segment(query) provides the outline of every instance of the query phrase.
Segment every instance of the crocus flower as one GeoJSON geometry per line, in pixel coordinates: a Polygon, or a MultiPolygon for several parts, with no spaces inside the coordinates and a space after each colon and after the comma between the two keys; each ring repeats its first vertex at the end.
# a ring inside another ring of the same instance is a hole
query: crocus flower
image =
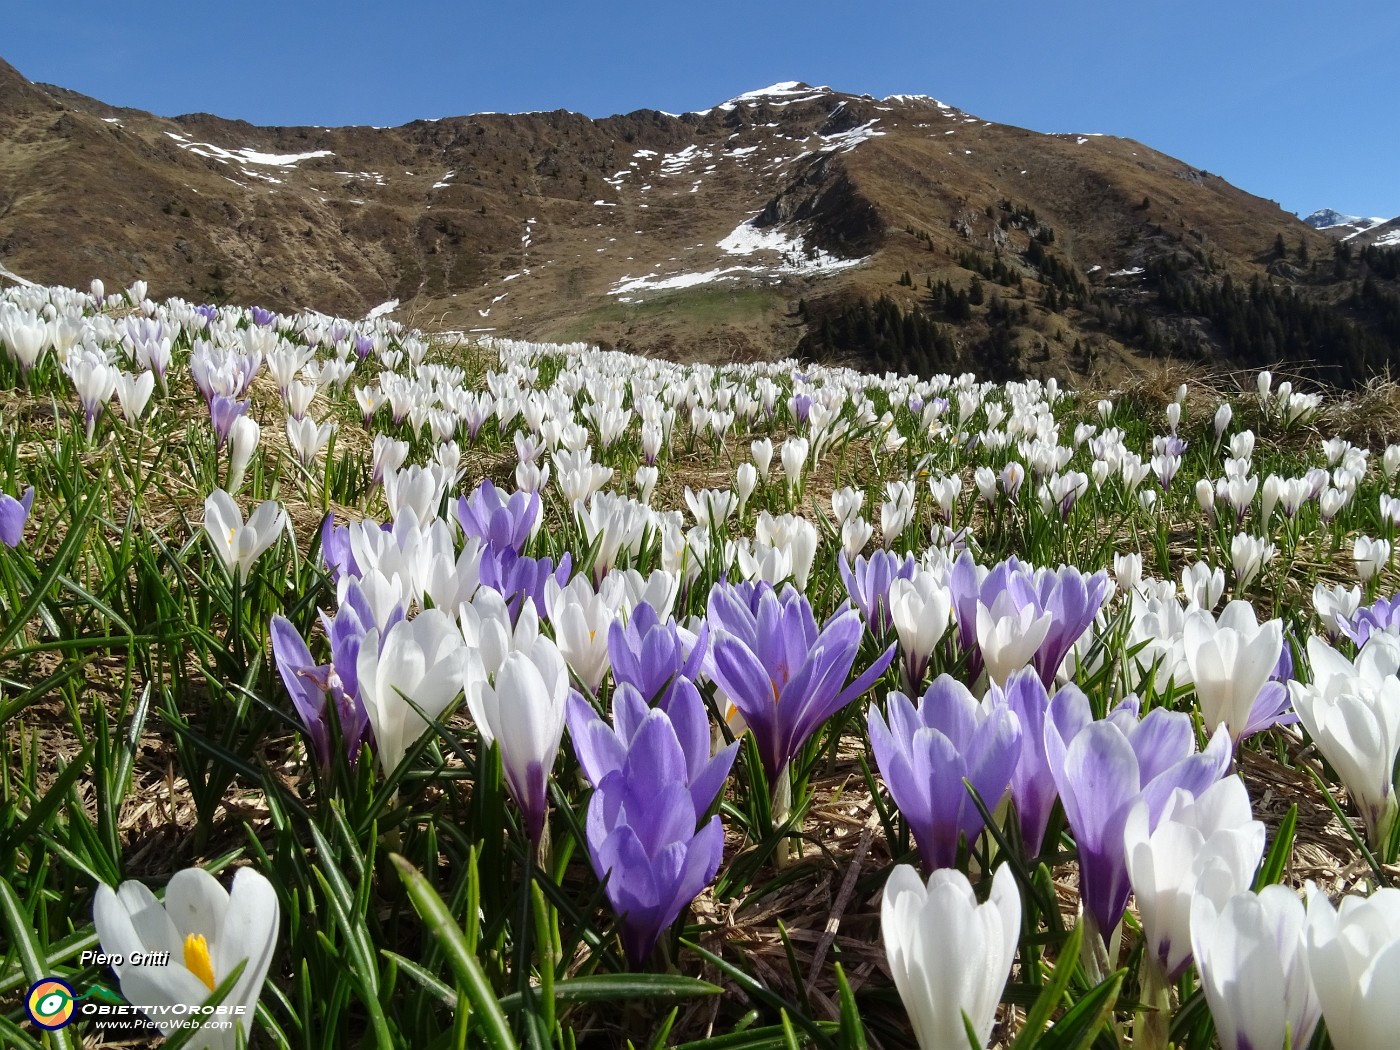
{"type": "Polygon", "coordinates": [[[637,690],[623,682],[613,693],[611,727],[578,692],[571,693],[566,714],[570,737],[584,775],[596,786],[610,773],[624,768],[630,750],[640,748],[655,753],[669,751],[671,738],[677,743],[685,760],[679,781],[687,785],[696,814],[706,813],[720,791],[737,754],[737,740],[710,757],[711,734],[704,703],[694,685],[682,678],[677,683],[668,708],[650,708],[637,690]]]}
{"type": "Polygon", "coordinates": [[[608,630],[607,645],[614,680],[619,686],[625,683],[635,688],[644,701],[667,707],[674,689],[682,678],[694,683],[703,670],[708,652],[709,626],[703,622],[696,634],[681,628],[672,619],[663,623],[651,603],[643,602],[636,605],[626,623],[614,620],[608,630]]]}
{"type": "Polygon", "coordinates": [[[887,701],[888,721],[874,708],[869,715],[870,741],[881,776],[912,831],[926,871],[954,866],[961,837],[972,847],[985,824],[963,781],[968,781],[987,807],[995,808],[1008,786],[1019,754],[1020,722],[1006,704],[990,698],[979,704],[962,684],[945,673],[933,682],[915,707],[906,695],[893,691],[887,701]]]}
{"type": "Polygon", "coordinates": [[[908,580],[914,577],[916,569],[913,554],[906,554],[902,557],[888,550],[878,550],[868,558],[856,556],[854,570],[843,554],[839,556],[838,563],[840,574],[851,600],[860,611],[871,631],[878,638],[883,637],[891,627],[891,586],[898,579],[908,580]]]}
{"type": "MultiPolygon", "coordinates": [[[[1241,892],[1219,905],[1206,894],[1196,894],[1191,905],[1191,931],[1193,952],[1222,1050],[1281,1050],[1308,1046],[1319,1018],[1320,1009],[1304,943],[1306,916],[1303,903],[1290,887],[1270,884],[1259,893],[1241,892]]],[[[1376,1047],[1395,1045],[1393,1031],[1376,1047]]],[[[1333,1042],[1340,1049],[1346,1044],[1333,1042]]]]}
{"type": "Polygon", "coordinates": [[[358,684],[376,741],[377,755],[383,773],[388,777],[402,761],[408,749],[427,727],[424,716],[437,718],[461,691],[463,671],[468,651],[451,617],[437,609],[426,609],[411,620],[398,620],[382,632],[376,626],[369,629],[362,639],[357,657],[358,684]],[[409,704],[410,698],[419,710],[409,704]]]}
{"type": "Polygon", "coordinates": [[[964,1014],[980,1046],[985,1048],[1016,950],[1021,924],[1021,902],[1010,867],[1002,864],[993,877],[989,899],[980,905],[966,876],[956,869],[934,870],[926,885],[911,865],[897,865],[886,883],[881,910],[881,930],[890,971],[915,1033],[920,1050],[966,1050],[969,1044],[964,1014]]]}
{"type": "MultiPolygon", "coordinates": [[[[1337,608],[1328,616],[1323,614],[1319,605],[1319,614],[1330,633],[1344,635],[1359,647],[1365,644],[1373,633],[1382,632],[1400,635],[1400,594],[1387,598],[1381,597],[1369,606],[1355,607],[1349,614],[1344,608],[1337,608]]],[[[1314,604],[1318,605],[1318,597],[1320,590],[1326,603],[1326,590],[1320,583],[1314,589],[1314,604]]],[[[1358,604],[1359,600],[1359,589],[1353,588],[1358,604]]]]}
{"type": "Polygon", "coordinates": [[[1277,683],[1268,693],[1264,692],[1283,651],[1282,620],[1271,620],[1259,625],[1250,602],[1238,599],[1227,604],[1218,621],[1205,609],[1195,608],[1187,613],[1182,635],[1184,655],[1191,672],[1197,698],[1206,725],[1226,724],[1234,743],[1277,722],[1281,705],[1286,703],[1286,690],[1277,683]],[[1266,710],[1254,711],[1261,699],[1266,710]]]}
{"type": "Polygon", "coordinates": [[[780,595],[765,584],[756,589],[757,601],[752,607],[734,587],[718,583],[710,593],[709,606],[715,681],[739,711],[754,734],[770,782],[774,782],[803,744],[828,718],[871,687],[894,658],[893,644],[851,684],[842,688],[852,669],[864,630],[858,612],[846,606],[818,629],[808,599],[789,586],[780,595]]]}
{"type": "Polygon", "coordinates": [[[1095,921],[1099,935],[1108,938],[1121,920],[1131,886],[1124,855],[1124,828],[1132,805],[1141,797],[1147,801],[1149,831],[1154,829],[1173,790],[1179,788],[1194,796],[1199,794],[1223,775],[1231,754],[1228,734],[1217,730],[1205,752],[1196,753],[1194,732],[1188,714],[1156,708],[1140,721],[1136,718],[1136,700],[1123,703],[1104,720],[1093,721],[1083,693],[1062,691],[1052,700],[1044,728],[1045,751],[1080,854],[1080,891],[1086,913],[1095,921]]]}
{"type": "Polygon", "coordinates": [[[281,915],[277,895],[268,879],[246,866],[235,874],[231,891],[226,891],[211,874],[199,868],[184,869],[170,878],[163,903],[141,882],[126,881],[117,889],[99,884],[94,902],[93,918],[103,953],[125,961],[114,966],[124,998],[145,1013],[167,1037],[189,1022],[189,1016],[158,1012],[153,1008],[181,1004],[193,1007],[204,1003],[241,962],[247,964],[223,1005],[234,1009],[238,1024],[221,1029],[206,1024],[191,1045],[217,1050],[234,1050],[241,1030],[245,1042],[251,1030],[256,1006],[275,949],[281,915]],[[169,961],[163,965],[135,965],[127,960],[166,951],[169,961]]]}
{"type": "MultiPolygon", "coordinates": [[[[1395,1044],[1400,1018],[1397,1011],[1400,982],[1400,889],[1382,888],[1365,898],[1353,894],[1344,897],[1335,911],[1323,893],[1309,886],[1305,942],[1309,969],[1334,1050],[1390,1050],[1395,1044]]],[[[1306,1045],[1295,1038],[1294,1046],[1306,1045]]]]}
{"type": "Polygon", "coordinates": [[[1312,683],[1289,682],[1289,689],[1296,712],[1323,755],[1336,770],[1366,824],[1368,837],[1374,846],[1385,841],[1400,809],[1394,789],[1394,770],[1400,744],[1400,638],[1387,633],[1372,634],[1353,663],[1317,636],[1309,638],[1307,649],[1314,679],[1312,683]]]}
{"type": "Polygon", "coordinates": [[[540,517],[539,493],[512,493],[507,497],[487,478],[470,496],[462,496],[456,503],[456,518],[462,525],[462,532],[479,539],[498,550],[510,549],[520,554],[539,527],[540,517]]]}
{"type": "Polygon", "coordinates": [[[226,490],[216,489],[205,501],[204,529],[215,552],[230,574],[246,580],[253,564],[279,537],[289,526],[287,514],[278,501],[270,500],[260,504],[245,524],[242,513],[226,490]]]}
{"type": "MultiPolygon", "coordinates": [[[[1046,754],[1044,726],[1051,697],[1033,668],[1025,668],[1010,675],[1002,689],[992,683],[989,687],[989,697],[1003,696],[1010,710],[1015,713],[1021,728],[1019,754],[1010,782],[1011,796],[1015,804],[1023,847],[1027,857],[1039,856],[1045,833],[1057,795],[1055,780],[1046,754]]],[[[1075,698],[1075,710],[1088,711],[1088,698],[1075,698]]],[[[1080,693],[1076,686],[1068,683],[1059,690],[1066,693],[1080,693]]]]}
{"type": "Polygon", "coordinates": [[[6,493],[0,493],[0,543],[12,548],[18,547],[23,537],[23,530],[31,511],[36,491],[31,485],[18,500],[6,493]]]}
{"type": "Polygon", "coordinates": [[[569,581],[572,563],[571,553],[565,552],[561,557],[557,568],[551,558],[536,559],[520,555],[509,549],[494,551],[488,547],[483,553],[479,569],[480,583],[498,590],[506,599],[513,612],[518,614],[523,599],[534,604],[537,613],[546,609],[545,592],[546,581],[552,578],[562,587],[569,581]]]}
{"type": "Polygon", "coordinates": [[[586,823],[586,839],[594,872],[605,881],[605,893],[620,919],[622,947],[633,966],[642,965],[663,932],[714,877],[723,856],[723,831],[718,813],[696,831],[697,813],[687,780],[687,756],[667,720],[651,717],[659,711],[645,717],[619,768],[601,777],[589,805],[586,823]]]}
{"type": "Polygon", "coordinates": [[[329,729],[325,708],[325,691],[316,684],[316,678],[324,675],[324,666],[316,665],[304,640],[289,620],[279,614],[273,616],[269,628],[277,670],[311,739],[313,751],[322,767],[330,760],[329,729]]]}
{"type": "Polygon", "coordinates": [[[947,586],[934,572],[918,571],[910,579],[898,578],[891,582],[888,604],[890,616],[896,631],[903,658],[903,669],[907,688],[914,693],[920,687],[935,648],[947,633],[951,623],[952,598],[947,586]]]}
{"type": "Polygon", "coordinates": [[[1265,847],[1265,825],[1253,818],[1247,791],[1241,778],[1233,775],[1216,782],[1195,798],[1180,789],[1172,793],[1155,830],[1149,832],[1148,804],[1139,798],[1130,811],[1125,827],[1125,857],[1148,947],[1171,981],[1180,977],[1191,961],[1191,901],[1204,886],[1218,902],[1249,889],[1265,847]]]}
{"type": "Polygon", "coordinates": [[[484,746],[498,743],[507,789],[524,814],[527,833],[532,844],[540,842],[546,817],[548,779],[557,755],[565,723],[565,706],[569,685],[567,667],[557,647],[547,638],[539,635],[527,649],[514,650],[506,655],[494,677],[489,677],[479,659],[467,660],[463,671],[467,701],[484,746]]]}

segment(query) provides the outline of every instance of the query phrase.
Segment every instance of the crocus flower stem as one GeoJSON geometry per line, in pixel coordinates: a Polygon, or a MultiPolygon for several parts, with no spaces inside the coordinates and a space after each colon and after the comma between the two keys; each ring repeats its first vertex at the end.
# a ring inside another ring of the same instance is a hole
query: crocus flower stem
{"type": "MultiPolygon", "coordinates": [[[[785,766],[776,776],[772,788],[772,820],[775,830],[782,827],[789,819],[792,809],[792,783],[790,766],[785,766]]],[[[775,851],[774,864],[779,871],[785,869],[790,865],[793,855],[791,838],[785,836],[779,842],[775,851]]]]}
{"type": "Polygon", "coordinates": [[[1151,951],[1143,953],[1143,969],[1141,978],[1140,1005],[1134,1021],[1132,1046],[1144,1050],[1167,1050],[1171,1016],[1170,982],[1160,962],[1151,951]]]}

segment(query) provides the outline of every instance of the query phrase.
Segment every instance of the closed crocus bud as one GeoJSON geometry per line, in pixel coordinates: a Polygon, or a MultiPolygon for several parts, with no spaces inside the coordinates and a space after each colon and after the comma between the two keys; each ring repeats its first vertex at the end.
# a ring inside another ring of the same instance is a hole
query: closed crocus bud
{"type": "Polygon", "coordinates": [[[1182,407],[1180,403],[1175,401],[1167,405],[1166,412],[1167,419],[1171,432],[1175,433],[1180,421],[1182,407]]]}
{"type": "Polygon", "coordinates": [[[1365,536],[1358,536],[1354,542],[1354,554],[1353,558],[1358,578],[1365,584],[1374,577],[1388,564],[1391,554],[1391,544],[1383,539],[1375,539],[1365,536]]]}
{"type": "Polygon", "coordinates": [[[1214,418],[1214,428],[1218,443],[1224,432],[1228,428],[1233,416],[1233,411],[1232,406],[1228,403],[1222,403],[1217,409],[1214,418]]]}
{"type": "Polygon", "coordinates": [[[794,490],[800,489],[801,485],[803,468],[807,460],[809,449],[809,443],[806,438],[796,437],[790,437],[783,443],[781,455],[782,464],[789,487],[794,490]]]}
{"type": "Polygon", "coordinates": [[[1208,478],[1200,478],[1195,485],[1195,496],[1202,511],[1209,519],[1214,520],[1215,514],[1215,491],[1208,478]]]}
{"type": "Polygon", "coordinates": [[[1391,444],[1386,447],[1382,457],[1382,467],[1388,481],[1393,483],[1400,470],[1400,444],[1391,444]]]}
{"type": "Polygon", "coordinates": [[[1096,406],[1099,417],[1104,424],[1108,423],[1113,413],[1114,405],[1112,401],[1108,400],[1100,400],[1096,406]]]}
{"type": "Polygon", "coordinates": [[[913,692],[918,692],[934,649],[951,626],[952,596],[948,586],[932,572],[918,572],[910,579],[896,578],[891,585],[889,595],[889,610],[899,641],[907,687],[913,692]]]}
{"type": "MultiPolygon", "coordinates": [[[[1397,1019],[1397,991],[1400,987],[1400,889],[1384,887],[1365,898],[1353,894],[1344,897],[1336,911],[1316,886],[1309,885],[1305,942],[1310,972],[1332,1046],[1337,1050],[1390,1050],[1396,1045],[1397,1019]]],[[[1294,1046],[1306,1045],[1295,1039],[1294,1046]]]]}
{"type": "Polygon", "coordinates": [[[1178,979],[1191,960],[1191,901],[1203,886],[1218,900],[1248,890],[1263,853],[1266,835],[1264,824],[1253,819],[1247,791],[1241,778],[1233,775],[1215,783],[1197,797],[1179,789],[1171,793],[1155,830],[1151,830],[1147,800],[1138,800],[1130,811],[1125,826],[1125,857],[1149,949],[1171,981],[1178,979]]]}
{"type": "Polygon", "coordinates": [[[1316,635],[1308,640],[1307,650],[1314,681],[1308,684],[1290,680],[1288,687],[1295,711],[1320,751],[1336,771],[1356,808],[1361,812],[1371,844],[1376,848],[1386,841],[1399,811],[1393,777],[1400,739],[1400,639],[1383,631],[1372,634],[1352,662],[1316,635]]]}
{"type": "Polygon", "coordinates": [[[1270,371],[1265,370],[1260,372],[1257,377],[1256,384],[1258,397],[1261,403],[1266,403],[1270,396],[1272,385],[1272,375],[1270,371]]]}
{"type": "Polygon", "coordinates": [[[1050,612],[1043,612],[1032,602],[1018,608],[1009,593],[1004,592],[996,598],[991,609],[979,601],[976,608],[976,638],[990,681],[1003,687],[1009,676],[1029,664],[1050,631],[1054,617],[1050,612]]]}
{"type": "Polygon", "coordinates": [[[5,493],[0,493],[0,543],[11,548],[18,547],[23,537],[23,531],[31,510],[35,495],[35,489],[31,486],[17,499],[5,493]]]}
{"type": "Polygon", "coordinates": [[[1115,554],[1113,561],[1114,576],[1119,587],[1126,592],[1131,592],[1135,590],[1142,579],[1143,562],[1141,554],[1136,552],[1121,554],[1115,554]]]}
{"type": "Polygon", "coordinates": [[[260,428],[257,422],[247,415],[241,415],[236,418],[231,426],[229,438],[230,458],[226,486],[230,493],[236,492],[241,486],[247,468],[260,440],[260,428]]]}
{"type": "Polygon", "coordinates": [[[1256,623],[1252,606],[1247,601],[1237,600],[1229,603],[1218,621],[1206,609],[1196,608],[1188,612],[1182,635],[1185,657],[1190,668],[1198,702],[1206,725],[1226,724],[1233,742],[1265,727],[1253,713],[1255,704],[1277,665],[1283,644],[1281,620],[1271,620],[1261,625],[1256,623]]]}
{"type": "Polygon", "coordinates": [[[467,700],[485,747],[494,742],[499,746],[507,789],[525,816],[526,830],[532,843],[540,843],[547,813],[547,786],[563,733],[569,684],[567,667],[557,648],[546,638],[538,637],[528,650],[516,650],[507,655],[493,681],[468,669],[466,677],[467,700]]]}
{"type": "Polygon", "coordinates": [[[967,877],[955,869],[937,869],[925,884],[911,865],[898,865],[886,883],[881,911],[881,930],[891,974],[911,1022],[920,1050],[967,1050],[969,1023],[979,1049],[987,1044],[1015,952],[1021,924],[1021,903],[1009,865],[998,867],[987,902],[979,905],[967,877]]]}
{"type": "Polygon", "coordinates": [[[769,475],[773,453],[773,442],[767,437],[754,440],[751,444],[751,453],[753,461],[762,477],[766,481],[769,475]]]}
{"type": "Polygon", "coordinates": [[[638,467],[633,478],[637,488],[639,502],[649,505],[659,476],[659,469],[654,466],[643,465],[638,467]]]}
{"type": "Polygon", "coordinates": [[[1236,593],[1248,587],[1264,564],[1272,560],[1275,554],[1274,545],[1266,543],[1262,538],[1242,533],[1235,536],[1231,543],[1231,561],[1236,583],[1236,593]]]}
{"type": "Polygon", "coordinates": [[[846,557],[853,560],[868,544],[873,534],[873,526],[863,518],[858,515],[842,524],[841,529],[841,540],[842,550],[846,557]]]}
{"type": "MultiPolygon", "coordinates": [[[[1245,891],[1228,898],[1221,908],[1208,893],[1198,893],[1192,902],[1190,923],[1193,951],[1222,1050],[1283,1050],[1308,1046],[1321,1013],[1303,943],[1307,916],[1302,902],[1291,888],[1270,884],[1257,895],[1245,891]]],[[[1388,1041],[1383,1046],[1394,1046],[1393,1031],[1388,1041]]]]}
{"type": "Polygon", "coordinates": [[[738,497],[738,513],[742,517],[748,501],[757,486],[758,472],[754,464],[746,462],[739,465],[736,470],[735,491],[738,497]]]}

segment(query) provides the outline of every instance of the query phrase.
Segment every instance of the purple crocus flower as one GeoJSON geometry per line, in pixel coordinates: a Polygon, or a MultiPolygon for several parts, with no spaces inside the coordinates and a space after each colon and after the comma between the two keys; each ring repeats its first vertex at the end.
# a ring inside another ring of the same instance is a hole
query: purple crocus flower
{"type": "Polygon", "coordinates": [[[1093,622],[1107,595],[1108,581],[1106,572],[1101,570],[1087,577],[1074,567],[1066,565],[1056,569],[1024,570],[1011,576],[1007,582],[1020,608],[1031,602],[1041,611],[1052,615],[1050,630],[1031,661],[1048,689],[1066,656],[1074,644],[1093,622]]]}
{"type": "Polygon", "coordinates": [[[813,400],[811,396],[804,394],[795,394],[788,403],[791,412],[798,423],[805,423],[809,417],[813,400]]]}
{"type": "Polygon", "coordinates": [[[913,833],[926,872],[954,866],[961,836],[972,846],[985,824],[965,785],[968,780],[986,806],[994,808],[1010,782],[1018,759],[1021,730],[1017,717],[1003,701],[989,699],[980,704],[963,685],[945,673],[931,684],[916,708],[905,694],[892,691],[887,701],[888,723],[875,708],[869,714],[869,737],[881,776],[913,833]]]}
{"type": "Polygon", "coordinates": [[[250,402],[236,400],[221,394],[214,394],[209,404],[211,419],[216,435],[218,448],[222,449],[226,443],[235,420],[247,413],[250,402]]]}
{"type": "MultiPolygon", "coordinates": [[[[326,702],[328,695],[333,703],[350,764],[356,764],[362,743],[371,737],[368,713],[359,694],[357,662],[362,640],[374,621],[365,598],[353,580],[346,597],[333,618],[320,613],[331,644],[332,661],[316,665],[302,636],[286,618],[275,614],[269,627],[276,666],[295,708],[306,727],[319,765],[326,769],[331,758],[330,715],[326,702]]],[[[390,618],[388,627],[404,618],[400,609],[390,618]]],[[[387,626],[379,637],[387,635],[387,626]]]]}
{"type": "Polygon", "coordinates": [[[708,649],[709,627],[704,623],[696,635],[679,627],[673,619],[662,622],[656,610],[646,601],[635,606],[626,624],[614,620],[608,630],[608,653],[614,681],[620,685],[625,683],[635,688],[644,701],[669,708],[673,692],[683,680],[688,683],[696,680],[704,668],[708,649]]]}
{"type": "Polygon", "coordinates": [[[457,504],[457,516],[465,535],[478,538],[495,550],[512,549],[517,555],[522,552],[540,518],[541,503],[539,493],[514,492],[507,500],[490,480],[486,479],[470,496],[460,497],[457,504]]]}
{"type": "Polygon", "coordinates": [[[267,327],[271,325],[275,319],[276,315],[272,312],[257,306],[250,307],[250,316],[253,324],[258,327],[267,327]]]}
{"type": "Polygon", "coordinates": [[[756,742],[770,781],[774,781],[809,737],[834,713],[867,691],[891,663],[896,647],[892,644],[851,684],[842,688],[851,672],[864,630],[858,611],[844,605],[819,630],[806,597],[787,585],[780,596],[770,588],[759,589],[756,609],[751,610],[742,593],[726,584],[715,584],[707,608],[712,629],[713,679],[743,716],[756,742]]]}
{"type": "Polygon", "coordinates": [[[605,883],[605,893],[620,919],[622,948],[633,966],[642,966],[663,932],[715,876],[723,855],[723,830],[717,814],[696,831],[697,813],[689,783],[687,755],[672,722],[657,710],[643,717],[619,767],[602,776],[591,799],[586,820],[586,838],[594,871],[605,883]]]}
{"type": "Polygon", "coordinates": [[[364,335],[357,335],[354,340],[355,351],[359,360],[363,361],[374,348],[374,342],[372,338],[364,335]]]}
{"type": "Polygon", "coordinates": [[[204,319],[206,325],[218,319],[219,315],[219,307],[206,304],[195,307],[195,313],[204,319]]]}
{"type": "MultiPolygon", "coordinates": [[[[1365,644],[1372,634],[1382,632],[1400,634],[1400,594],[1387,599],[1383,597],[1368,606],[1359,608],[1349,620],[1338,616],[1336,621],[1341,633],[1353,642],[1358,648],[1365,644]]],[[[1289,653],[1286,644],[1283,652],[1289,653]]]]}
{"type": "MultiPolygon", "coordinates": [[[[1045,833],[1057,795],[1055,780],[1046,755],[1044,727],[1051,696],[1032,666],[1011,674],[1003,689],[991,683],[988,694],[993,698],[1002,697],[1017,717],[1022,729],[1018,759],[1010,783],[1012,798],[1015,804],[1023,847],[1027,857],[1037,857],[1041,852],[1045,833]]],[[[1087,710],[1089,702],[1085,699],[1073,701],[1077,710],[1087,710]]],[[[1060,690],[1083,695],[1072,683],[1060,690]]]]}
{"type": "Polygon", "coordinates": [[[679,745],[685,760],[680,782],[688,787],[695,814],[706,812],[720,792],[737,755],[737,740],[710,757],[711,736],[705,706],[695,686],[685,679],[679,679],[668,709],[649,707],[642,695],[628,683],[619,684],[612,698],[612,725],[607,724],[579,692],[570,692],[566,717],[571,739],[582,770],[590,783],[599,784],[608,774],[624,769],[630,750],[651,740],[651,734],[669,734],[679,745]],[[663,722],[666,726],[658,730],[649,723],[663,722]]]}
{"type": "Polygon", "coordinates": [[[327,719],[325,691],[317,683],[318,679],[324,682],[326,666],[315,663],[304,640],[294,626],[283,616],[277,614],[272,617],[269,630],[276,666],[296,710],[307,730],[318,763],[324,768],[330,761],[329,723],[327,719]]]}
{"type": "Polygon", "coordinates": [[[851,599],[876,637],[882,637],[890,630],[892,623],[889,605],[891,588],[895,579],[913,579],[917,567],[913,554],[905,554],[902,558],[892,551],[878,550],[868,558],[858,554],[853,570],[843,552],[839,557],[839,571],[851,599]]]}
{"type": "Polygon", "coordinates": [[[1086,698],[1079,691],[1062,690],[1052,699],[1043,732],[1046,753],[1079,853],[1081,898],[1101,937],[1108,937],[1121,920],[1131,888],[1124,853],[1124,826],[1130,809],[1139,798],[1146,801],[1150,830],[1154,829],[1173,790],[1179,787],[1195,797],[1219,779],[1227,769],[1233,750],[1227,729],[1218,728],[1204,752],[1196,752],[1191,716],[1157,707],[1139,722],[1135,698],[1123,702],[1103,720],[1094,721],[1086,698]]]}
{"type": "Polygon", "coordinates": [[[0,542],[11,548],[17,548],[22,540],[24,527],[30,514],[36,491],[31,485],[18,500],[6,493],[0,493],[0,542]]]}
{"type": "Polygon", "coordinates": [[[496,549],[489,547],[482,554],[479,571],[481,584],[492,587],[504,596],[513,618],[518,616],[522,597],[534,602],[536,612],[545,615],[546,606],[544,597],[545,581],[552,576],[561,587],[566,586],[571,574],[571,553],[565,552],[556,568],[551,558],[536,559],[520,555],[512,548],[496,549]]]}

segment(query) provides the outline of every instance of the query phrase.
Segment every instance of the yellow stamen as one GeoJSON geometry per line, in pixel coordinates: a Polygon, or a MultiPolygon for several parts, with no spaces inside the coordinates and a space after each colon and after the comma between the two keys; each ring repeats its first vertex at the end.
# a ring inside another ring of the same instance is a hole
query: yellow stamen
{"type": "Polygon", "coordinates": [[[212,992],[217,988],[211,959],[206,939],[202,934],[189,934],[184,942],[184,961],[186,968],[204,983],[212,992]]]}

